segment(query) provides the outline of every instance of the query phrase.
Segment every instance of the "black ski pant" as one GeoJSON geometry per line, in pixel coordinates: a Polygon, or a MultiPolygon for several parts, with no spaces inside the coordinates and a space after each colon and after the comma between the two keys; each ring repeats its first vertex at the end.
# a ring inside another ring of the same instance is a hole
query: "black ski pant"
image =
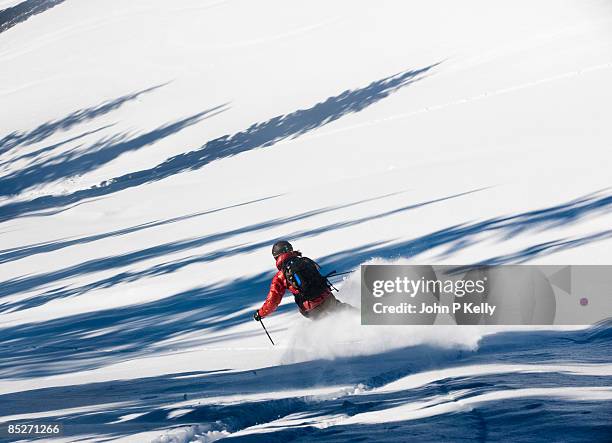
{"type": "Polygon", "coordinates": [[[353,312],[357,313],[358,309],[351,305],[340,301],[331,293],[325,300],[325,301],[310,311],[306,311],[300,310],[301,314],[306,317],[312,320],[318,320],[332,314],[342,312],[353,312]]]}

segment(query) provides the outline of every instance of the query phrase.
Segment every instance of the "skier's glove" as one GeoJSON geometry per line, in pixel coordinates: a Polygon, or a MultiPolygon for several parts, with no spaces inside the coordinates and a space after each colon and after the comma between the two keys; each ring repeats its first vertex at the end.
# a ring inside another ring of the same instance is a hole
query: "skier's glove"
{"type": "Polygon", "coordinates": [[[260,320],[261,322],[261,317],[258,310],[256,310],[253,316],[254,320],[259,322],[260,320]]]}

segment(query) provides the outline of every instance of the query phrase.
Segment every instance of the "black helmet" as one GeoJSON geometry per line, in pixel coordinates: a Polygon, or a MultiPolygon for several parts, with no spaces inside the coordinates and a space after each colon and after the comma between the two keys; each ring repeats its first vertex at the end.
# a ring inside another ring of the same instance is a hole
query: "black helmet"
{"type": "Polygon", "coordinates": [[[284,253],[293,251],[293,247],[292,246],[288,241],[283,240],[275,242],[272,249],[272,254],[275,259],[279,256],[284,253]]]}

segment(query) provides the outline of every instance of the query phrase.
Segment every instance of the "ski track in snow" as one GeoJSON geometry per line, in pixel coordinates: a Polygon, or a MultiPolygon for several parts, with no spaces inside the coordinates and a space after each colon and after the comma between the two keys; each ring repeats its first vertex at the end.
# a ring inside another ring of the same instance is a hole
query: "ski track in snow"
{"type": "Polygon", "coordinates": [[[313,134],[308,134],[299,138],[284,140],[277,143],[279,145],[305,142],[338,134],[384,123],[396,120],[404,119],[460,105],[467,104],[502,95],[545,84],[573,78],[580,75],[612,68],[612,62],[608,62],[577,70],[571,71],[556,75],[508,87],[481,93],[476,95],[422,108],[410,112],[391,115],[386,117],[369,120],[361,123],[350,125],[344,125],[340,128],[333,130],[323,130],[313,134]]]}
{"type": "Polygon", "coordinates": [[[335,18],[323,22],[301,27],[299,28],[282,33],[255,39],[236,42],[219,47],[216,49],[225,49],[247,47],[279,40],[292,37],[303,34],[338,23],[341,19],[335,18]]]}
{"type": "Polygon", "coordinates": [[[99,28],[111,25],[122,20],[127,20],[128,17],[120,15],[106,18],[100,18],[85,20],[81,23],[69,25],[37,37],[28,45],[24,45],[19,49],[8,50],[4,52],[0,52],[0,62],[8,62],[18,57],[23,56],[52,44],[58,44],[61,40],[76,36],[80,34],[85,34],[99,28]]]}

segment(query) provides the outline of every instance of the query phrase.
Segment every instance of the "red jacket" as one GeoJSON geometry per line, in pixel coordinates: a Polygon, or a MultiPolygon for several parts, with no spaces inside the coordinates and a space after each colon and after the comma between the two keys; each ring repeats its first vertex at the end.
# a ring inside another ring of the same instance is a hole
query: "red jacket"
{"type": "MultiPolygon", "coordinates": [[[[284,261],[289,258],[302,254],[297,251],[292,251],[280,255],[276,260],[276,266],[278,271],[272,279],[269,292],[263,305],[259,310],[259,315],[263,318],[274,312],[280,303],[284,294],[287,289],[294,295],[299,294],[299,290],[289,285],[281,269],[284,261]]],[[[325,301],[327,297],[331,295],[330,291],[326,290],[318,297],[309,301],[305,301],[299,306],[300,310],[306,312],[315,308],[325,301]]]]}

